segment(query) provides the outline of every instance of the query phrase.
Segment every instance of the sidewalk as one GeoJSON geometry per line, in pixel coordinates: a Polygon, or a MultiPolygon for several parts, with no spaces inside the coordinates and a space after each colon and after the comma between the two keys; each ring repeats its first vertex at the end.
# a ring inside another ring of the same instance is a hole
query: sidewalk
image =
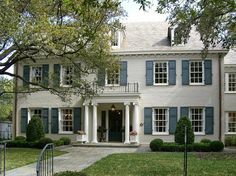
{"type": "MultiPolygon", "coordinates": [[[[70,170],[73,171],[80,171],[85,168],[89,166],[102,158],[110,154],[117,153],[131,153],[136,152],[137,148],[109,148],[91,147],[84,148],[86,147],[69,147],[61,150],[66,151],[70,153],[68,153],[54,158],[54,173],[62,171],[70,170]]],[[[35,176],[36,174],[36,163],[35,163],[28,165],[8,171],[6,172],[6,176],[35,176]]]]}

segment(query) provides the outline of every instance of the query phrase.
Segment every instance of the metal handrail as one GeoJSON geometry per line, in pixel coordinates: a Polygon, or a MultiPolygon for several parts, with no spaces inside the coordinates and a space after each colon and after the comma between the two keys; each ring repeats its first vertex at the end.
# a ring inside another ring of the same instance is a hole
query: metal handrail
{"type": "Polygon", "coordinates": [[[47,176],[48,174],[48,173],[52,175],[53,175],[54,169],[54,163],[53,159],[54,153],[54,145],[53,143],[49,143],[48,145],[47,143],[41,152],[38,159],[36,166],[36,172],[37,176],[45,176],[43,175],[47,176]],[[48,151],[49,150],[51,150],[51,156],[49,159],[48,151]],[[49,163],[48,161],[49,160],[49,163]],[[49,164],[51,165],[48,165],[49,164]]]}

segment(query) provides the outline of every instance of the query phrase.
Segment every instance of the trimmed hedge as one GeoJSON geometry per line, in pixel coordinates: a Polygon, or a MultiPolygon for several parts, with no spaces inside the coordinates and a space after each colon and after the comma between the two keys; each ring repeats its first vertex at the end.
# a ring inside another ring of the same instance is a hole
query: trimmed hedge
{"type": "Polygon", "coordinates": [[[236,136],[226,136],[225,139],[225,146],[236,146],[236,136]]]}
{"type": "Polygon", "coordinates": [[[211,140],[209,139],[203,139],[199,142],[204,143],[211,143],[211,140]]]}
{"type": "Polygon", "coordinates": [[[7,147],[12,148],[10,147],[19,148],[35,148],[37,143],[35,142],[28,142],[24,140],[13,140],[15,141],[11,141],[7,142],[7,147]]]}
{"type": "Polygon", "coordinates": [[[154,151],[160,151],[161,148],[163,144],[163,140],[161,139],[155,139],[151,141],[150,146],[151,150],[154,151]]]}
{"type": "Polygon", "coordinates": [[[22,136],[18,136],[14,138],[16,139],[14,140],[19,141],[26,140],[26,137],[22,136]]]}
{"type": "Polygon", "coordinates": [[[49,143],[53,143],[53,140],[50,138],[45,137],[43,138],[42,138],[37,142],[36,147],[41,149],[44,148],[45,145],[49,143]]]}
{"type": "Polygon", "coordinates": [[[211,151],[218,152],[219,151],[223,151],[224,147],[224,144],[222,142],[218,141],[213,141],[210,143],[210,147],[211,151]]]}
{"type": "Polygon", "coordinates": [[[64,145],[64,141],[60,140],[55,140],[52,142],[56,145],[54,146],[60,146],[64,145]]]}
{"type": "Polygon", "coordinates": [[[71,139],[67,137],[63,137],[59,139],[62,141],[63,141],[64,145],[69,145],[71,143],[71,139]]]}
{"type": "Polygon", "coordinates": [[[86,174],[81,172],[71,171],[65,171],[61,172],[54,174],[54,176],[86,176],[86,174]]]}

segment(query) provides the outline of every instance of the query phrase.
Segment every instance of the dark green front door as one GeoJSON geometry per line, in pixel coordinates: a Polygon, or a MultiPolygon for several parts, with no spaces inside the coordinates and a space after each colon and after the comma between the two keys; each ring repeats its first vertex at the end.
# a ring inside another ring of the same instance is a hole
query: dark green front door
{"type": "Polygon", "coordinates": [[[122,142],[122,112],[121,110],[117,110],[115,111],[109,111],[109,141],[120,142],[122,142]]]}

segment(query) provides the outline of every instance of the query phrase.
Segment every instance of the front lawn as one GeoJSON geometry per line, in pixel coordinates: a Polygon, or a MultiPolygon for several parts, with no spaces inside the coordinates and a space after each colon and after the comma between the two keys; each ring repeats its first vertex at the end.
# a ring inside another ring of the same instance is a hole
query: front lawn
{"type": "MultiPolygon", "coordinates": [[[[42,149],[23,148],[22,148],[8,148],[6,152],[6,169],[9,170],[26,165],[32,163],[36,162],[42,149]]],[[[67,152],[55,150],[54,155],[56,156],[61,155],[66,153],[67,152]]]]}
{"type": "MultiPolygon", "coordinates": [[[[83,170],[82,172],[89,176],[139,176],[174,176],[183,175],[183,153],[133,153],[129,154],[113,154],[108,156],[97,162],[93,165],[83,170]]],[[[212,153],[189,153],[188,164],[189,164],[188,171],[188,175],[192,175],[221,176],[225,176],[236,175],[236,169],[235,165],[236,161],[236,154],[212,153]]]]}

